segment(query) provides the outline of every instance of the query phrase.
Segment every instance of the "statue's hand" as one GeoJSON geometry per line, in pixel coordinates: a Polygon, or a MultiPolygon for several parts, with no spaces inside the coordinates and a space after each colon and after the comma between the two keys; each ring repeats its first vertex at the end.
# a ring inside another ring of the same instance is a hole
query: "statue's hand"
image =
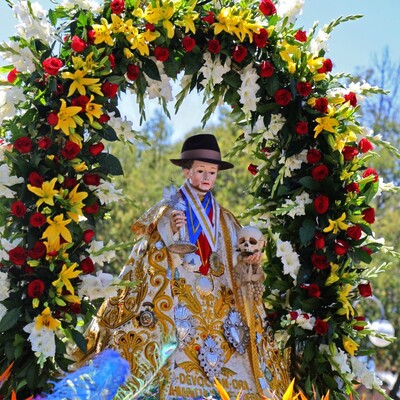
{"type": "Polygon", "coordinates": [[[182,227],[186,224],[186,217],[184,212],[182,211],[175,210],[171,213],[170,220],[172,231],[174,234],[182,227]]]}
{"type": "Polygon", "coordinates": [[[259,265],[261,262],[262,253],[260,251],[256,251],[256,252],[250,255],[243,257],[243,261],[248,264],[255,264],[259,265]]]}

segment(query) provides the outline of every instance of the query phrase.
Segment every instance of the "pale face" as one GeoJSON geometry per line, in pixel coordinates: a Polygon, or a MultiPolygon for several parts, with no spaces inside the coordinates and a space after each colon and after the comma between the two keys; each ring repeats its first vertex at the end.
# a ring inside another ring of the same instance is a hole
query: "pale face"
{"type": "Polygon", "coordinates": [[[218,165],[202,161],[195,160],[191,168],[183,170],[185,176],[189,181],[192,186],[196,189],[202,192],[206,192],[210,191],[213,187],[215,183],[217,177],[218,169],[218,165]]]}

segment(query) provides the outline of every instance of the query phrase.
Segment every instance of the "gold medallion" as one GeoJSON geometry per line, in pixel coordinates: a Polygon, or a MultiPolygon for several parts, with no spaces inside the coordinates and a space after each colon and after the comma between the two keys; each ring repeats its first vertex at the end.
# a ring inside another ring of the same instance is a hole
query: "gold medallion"
{"type": "Polygon", "coordinates": [[[219,277],[224,274],[224,266],[221,262],[219,258],[218,253],[214,252],[212,252],[209,258],[210,268],[212,275],[219,277]]]}
{"type": "Polygon", "coordinates": [[[212,279],[208,276],[200,274],[196,279],[195,286],[196,289],[199,294],[203,296],[207,296],[211,294],[213,292],[214,286],[212,279]]]}

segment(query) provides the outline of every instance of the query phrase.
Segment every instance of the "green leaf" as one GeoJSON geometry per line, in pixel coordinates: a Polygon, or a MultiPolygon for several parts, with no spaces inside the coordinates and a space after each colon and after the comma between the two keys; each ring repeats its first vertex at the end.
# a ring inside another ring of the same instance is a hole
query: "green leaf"
{"type": "Polygon", "coordinates": [[[123,175],[123,170],[120,161],[114,156],[110,154],[102,153],[97,156],[98,161],[101,166],[102,170],[105,174],[118,175],[123,175]]]}
{"type": "Polygon", "coordinates": [[[119,140],[115,131],[111,126],[107,125],[103,127],[102,131],[99,132],[100,134],[105,140],[110,141],[114,141],[119,140]]]}
{"type": "Polygon", "coordinates": [[[86,353],[87,349],[87,343],[85,337],[78,331],[74,329],[72,329],[71,332],[72,337],[74,341],[79,348],[82,352],[86,353]]]}
{"type": "Polygon", "coordinates": [[[240,88],[241,84],[241,80],[239,74],[234,71],[230,71],[230,72],[224,74],[223,77],[223,81],[225,82],[232,87],[237,89],[240,88]]]}
{"type": "Polygon", "coordinates": [[[320,189],[320,184],[313,179],[312,177],[308,176],[299,179],[299,183],[306,189],[308,189],[314,191],[319,191],[320,189]]]}
{"type": "Polygon", "coordinates": [[[198,72],[201,67],[203,63],[202,53],[195,54],[191,53],[185,53],[182,60],[185,67],[185,75],[192,75],[198,72]]]}
{"type": "Polygon", "coordinates": [[[160,73],[156,64],[154,61],[148,58],[142,58],[142,69],[146,75],[150,78],[154,80],[161,81],[160,73]]]}
{"type": "Polygon", "coordinates": [[[1,320],[0,323],[0,332],[4,332],[10,329],[16,325],[20,316],[21,312],[20,308],[15,308],[8,311],[1,320]]]}
{"type": "Polygon", "coordinates": [[[315,228],[315,223],[312,219],[307,219],[303,222],[302,226],[299,231],[300,238],[301,242],[303,245],[307,245],[313,238],[315,234],[316,229],[315,228]]]}

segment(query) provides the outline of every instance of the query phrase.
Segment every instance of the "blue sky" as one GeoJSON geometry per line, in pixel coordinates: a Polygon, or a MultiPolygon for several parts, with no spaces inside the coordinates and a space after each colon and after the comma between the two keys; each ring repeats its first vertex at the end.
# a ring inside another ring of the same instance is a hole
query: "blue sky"
{"type": "MultiPolygon", "coordinates": [[[[302,27],[307,30],[313,25],[314,21],[318,21],[320,27],[341,16],[361,14],[363,18],[341,24],[332,32],[329,42],[329,51],[327,55],[334,62],[334,72],[345,72],[354,73],[358,67],[367,67],[373,65],[373,55],[380,56],[385,47],[389,47],[391,59],[400,63],[400,47],[398,43],[400,36],[400,25],[398,18],[400,11],[400,0],[305,0],[303,12],[297,22],[297,26],[302,27]]],[[[204,108],[201,101],[201,96],[193,93],[188,100],[182,106],[178,114],[172,117],[172,124],[175,138],[179,137],[195,126],[199,126],[204,108]]],[[[16,21],[5,0],[0,0],[0,11],[2,26],[0,33],[0,41],[6,41],[8,37],[14,34],[16,21]]],[[[137,108],[134,98],[124,97],[121,106],[121,111],[129,117],[134,122],[134,126],[138,129],[137,108]]],[[[157,106],[157,102],[152,102],[147,111],[148,118],[157,106]]],[[[38,0],[43,7],[49,7],[51,3],[47,0],[38,0]]]]}

